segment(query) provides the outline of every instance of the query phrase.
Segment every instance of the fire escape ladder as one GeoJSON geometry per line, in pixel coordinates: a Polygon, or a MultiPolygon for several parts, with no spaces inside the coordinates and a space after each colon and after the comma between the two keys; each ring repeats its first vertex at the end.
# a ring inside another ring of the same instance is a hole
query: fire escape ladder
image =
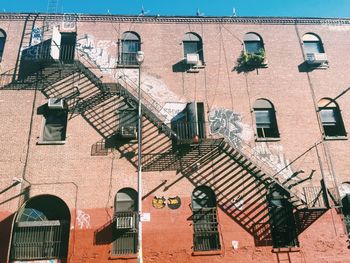
{"type": "Polygon", "coordinates": [[[38,14],[28,14],[24,22],[22,34],[20,43],[17,55],[17,57],[14,71],[13,80],[14,81],[17,79],[19,68],[23,50],[28,48],[31,47],[32,37],[33,28],[34,28],[36,20],[37,20],[38,14]]]}

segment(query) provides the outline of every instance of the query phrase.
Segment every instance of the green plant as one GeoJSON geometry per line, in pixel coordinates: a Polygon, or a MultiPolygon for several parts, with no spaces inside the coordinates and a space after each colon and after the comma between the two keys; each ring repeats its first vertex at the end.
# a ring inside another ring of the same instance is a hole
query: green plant
{"type": "Polygon", "coordinates": [[[244,51],[243,50],[240,56],[237,60],[237,63],[234,69],[238,71],[244,71],[253,69],[259,67],[263,65],[265,60],[265,53],[264,49],[260,49],[258,52],[252,53],[248,53],[244,51]]]}

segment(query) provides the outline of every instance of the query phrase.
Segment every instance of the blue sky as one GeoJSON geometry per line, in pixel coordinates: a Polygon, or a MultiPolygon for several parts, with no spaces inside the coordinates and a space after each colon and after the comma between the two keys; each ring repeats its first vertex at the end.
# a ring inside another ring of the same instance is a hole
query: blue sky
{"type": "MultiPolygon", "coordinates": [[[[148,15],[196,15],[197,8],[207,16],[231,16],[234,7],[238,16],[277,16],[310,17],[350,17],[350,0],[59,0],[59,12],[74,13],[106,14],[108,11],[113,14],[124,14],[139,15],[142,5],[148,15]]],[[[0,11],[13,12],[46,12],[48,3],[48,0],[0,0],[0,11]]]]}

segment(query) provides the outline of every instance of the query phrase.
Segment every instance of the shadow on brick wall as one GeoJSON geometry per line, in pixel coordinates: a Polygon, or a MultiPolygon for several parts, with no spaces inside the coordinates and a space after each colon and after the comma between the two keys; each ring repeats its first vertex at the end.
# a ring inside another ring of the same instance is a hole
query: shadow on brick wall
{"type": "Polygon", "coordinates": [[[1,221],[0,224],[1,233],[0,234],[0,262],[7,262],[8,255],[9,249],[9,245],[11,237],[12,222],[13,222],[15,215],[15,213],[14,213],[1,221]]]}

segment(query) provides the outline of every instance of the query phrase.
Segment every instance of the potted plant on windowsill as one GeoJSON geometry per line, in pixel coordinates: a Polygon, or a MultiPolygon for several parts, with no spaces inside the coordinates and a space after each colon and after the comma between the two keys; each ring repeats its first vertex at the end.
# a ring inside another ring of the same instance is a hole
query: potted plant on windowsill
{"type": "Polygon", "coordinates": [[[253,53],[249,53],[244,51],[242,51],[240,56],[237,60],[236,66],[233,69],[239,72],[244,72],[251,71],[257,68],[267,67],[267,62],[265,54],[265,50],[261,48],[259,51],[253,53]]]}

